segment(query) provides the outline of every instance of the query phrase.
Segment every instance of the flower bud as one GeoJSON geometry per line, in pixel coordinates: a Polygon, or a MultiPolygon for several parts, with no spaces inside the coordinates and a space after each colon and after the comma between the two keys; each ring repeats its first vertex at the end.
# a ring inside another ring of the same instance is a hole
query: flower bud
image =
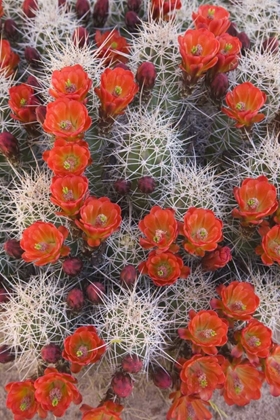
{"type": "Polygon", "coordinates": [[[136,79],[140,87],[144,89],[151,90],[154,86],[156,78],[156,70],[154,64],[150,62],[144,62],[138,67],[136,75],[136,79]]]}
{"type": "Polygon", "coordinates": [[[86,21],[88,21],[88,20],[90,16],[90,5],[88,1],[89,0],[77,0],[76,3],[76,14],[78,18],[78,19],[82,19],[86,21]]]}
{"type": "Polygon", "coordinates": [[[140,11],[142,0],[127,0],[127,7],[129,11],[134,11],[137,15],[140,11]]]}
{"type": "Polygon", "coordinates": [[[30,66],[34,68],[38,68],[40,66],[41,58],[39,52],[34,48],[27,46],[24,51],[24,55],[26,60],[30,66]]]}
{"type": "Polygon", "coordinates": [[[47,107],[42,105],[38,105],[40,106],[37,106],[35,112],[37,120],[42,126],[44,122],[46,117],[47,107]]]}
{"type": "Polygon", "coordinates": [[[137,278],[137,273],[136,269],[133,265],[129,264],[122,269],[122,270],[120,274],[120,280],[121,282],[129,287],[133,287],[137,278]]]}
{"type": "Polygon", "coordinates": [[[27,79],[25,83],[30,86],[36,89],[33,90],[37,91],[35,90],[37,89],[41,89],[41,86],[38,81],[35,76],[30,75],[27,79]]]}
{"type": "Polygon", "coordinates": [[[171,376],[166,370],[159,366],[153,368],[152,377],[152,379],[155,385],[156,386],[161,389],[166,389],[171,387],[173,382],[171,376]]]}
{"type": "Polygon", "coordinates": [[[49,345],[45,345],[41,350],[41,356],[44,361],[48,363],[56,363],[61,357],[62,352],[59,346],[55,344],[47,344],[49,345]]]}
{"type": "Polygon", "coordinates": [[[138,188],[140,191],[141,192],[145,194],[150,194],[154,191],[156,186],[156,182],[152,177],[148,176],[144,176],[138,180],[138,188]]]}
{"type": "Polygon", "coordinates": [[[130,33],[137,33],[139,30],[141,24],[141,20],[138,16],[134,11],[128,11],[125,15],[125,23],[127,28],[130,33]]]}
{"type": "Polygon", "coordinates": [[[251,43],[249,38],[245,32],[239,32],[241,33],[237,34],[237,38],[239,39],[242,44],[242,46],[241,51],[244,56],[244,54],[245,50],[250,48],[251,43]]]}
{"type": "Polygon", "coordinates": [[[80,27],[79,27],[75,29],[75,30],[72,37],[72,42],[73,40],[74,45],[80,48],[84,48],[84,47],[89,45],[89,33],[86,28],[80,27]]]}
{"type": "MultiPolygon", "coordinates": [[[[0,304],[8,302],[10,299],[9,294],[6,289],[5,289],[2,287],[0,287],[0,304]]],[[[1,310],[1,306],[0,308],[1,310]]]]}
{"type": "Polygon", "coordinates": [[[112,379],[111,386],[114,393],[120,398],[125,398],[129,396],[132,392],[133,388],[133,383],[129,373],[117,372],[113,377],[112,379]]]}
{"type": "Polygon", "coordinates": [[[97,0],[97,1],[94,6],[93,13],[93,23],[94,27],[96,27],[100,28],[104,26],[106,22],[109,12],[109,1],[107,0],[97,0]]]}
{"type": "Polygon", "coordinates": [[[102,296],[105,292],[105,287],[102,283],[98,282],[94,282],[89,284],[86,289],[86,294],[88,298],[92,303],[96,304],[103,303],[102,296]]]}
{"type": "Polygon", "coordinates": [[[123,370],[128,373],[135,374],[139,372],[142,368],[143,367],[143,363],[141,359],[139,359],[137,355],[133,354],[135,355],[126,355],[121,362],[123,370]]]}
{"type": "Polygon", "coordinates": [[[215,75],[210,84],[210,94],[213,99],[219,101],[223,99],[227,92],[229,87],[229,83],[228,76],[224,73],[219,73],[215,75]]]}
{"type": "Polygon", "coordinates": [[[63,261],[62,268],[65,273],[69,276],[73,277],[78,275],[81,271],[83,267],[83,261],[78,257],[68,257],[63,261]]]}
{"type": "Polygon", "coordinates": [[[263,53],[268,52],[274,54],[275,54],[278,52],[279,48],[279,43],[277,38],[275,37],[271,37],[262,42],[261,52],[263,53]]]}
{"type": "Polygon", "coordinates": [[[232,36],[235,37],[237,37],[238,33],[237,28],[236,30],[236,26],[235,24],[231,22],[230,26],[229,27],[226,32],[227,33],[232,36]]]}
{"type": "Polygon", "coordinates": [[[10,160],[15,161],[17,161],[19,157],[19,146],[17,138],[10,133],[6,132],[4,132],[0,134],[0,152],[10,160]]]}
{"type": "Polygon", "coordinates": [[[203,257],[201,261],[202,267],[204,271],[214,271],[225,266],[232,259],[231,252],[230,248],[225,246],[225,247],[218,246],[214,251],[208,253],[203,257]]]}
{"type": "Polygon", "coordinates": [[[11,349],[6,345],[2,345],[1,347],[0,345],[0,363],[4,364],[13,361],[15,358],[15,356],[11,349]]]}
{"type": "Polygon", "coordinates": [[[19,241],[15,239],[10,239],[5,242],[4,247],[5,252],[11,257],[17,259],[21,259],[21,257],[24,251],[20,246],[20,241],[19,241]]]}
{"type": "Polygon", "coordinates": [[[23,12],[26,16],[26,17],[30,18],[34,18],[36,16],[36,12],[38,9],[38,4],[37,0],[24,0],[22,7],[23,11],[23,12]]]}
{"type": "Polygon", "coordinates": [[[74,311],[78,312],[83,308],[84,304],[84,297],[83,293],[80,289],[76,288],[73,288],[68,294],[66,300],[68,307],[74,311]]]}
{"type": "Polygon", "coordinates": [[[118,179],[120,180],[115,181],[113,185],[117,193],[121,195],[125,195],[128,194],[131,188],[131,182],[123,179],[118,179]]]}
{"type": "Polygon", "coordinates": [[[4,23],[4,30],[5,34],[8,39],[15,39],[18,33],[18,28],[16,22],[12,19],[7,19],[4,23]]]}

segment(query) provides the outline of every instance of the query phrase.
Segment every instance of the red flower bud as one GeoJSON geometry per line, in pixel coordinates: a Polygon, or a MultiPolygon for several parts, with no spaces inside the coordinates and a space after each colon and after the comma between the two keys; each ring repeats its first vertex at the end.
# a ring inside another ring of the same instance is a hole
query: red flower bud
{"type": "Polygon", "coordinates": [[[86,21],[89,19],[90,13],[90,5],[88,1],[89,0],[77,0],[76,3],[76,12],[78,19],[82,19],[86,21]]]}
{"type": "Polygon", "coordinates": [[[138,16],[134,11],[128,11],[125,15],[125,23],[127,28],[130,33],[137,33],[141,24],[141,20],[138,16]]]}
{"type": "Polygon", "coordinates": [[[84,304],[84,297],[83,293],[80,289],[76,288],[73,288],[68,294],[66,300],[68,307],[74,311],[78,311],[77,312],[81,310],[84,304]]]}
{"type": "Polygon", "coordinates": [[[238,33],[237,28],[236,30],[236,26],[235,24],[231,22],[229,27],[226,32],[227,33],[232,36],[235,37],[237,37],[238,33]]]}
{"type": "Polygon", "coordinates": [[[36,12],[38,9],[38,4],[37,0],[24,0],[22,7],[23,11],[23,12],[26,16],[26,17],[30,18],[34,18],[36,16],[36,12]]]}
{"type": "Polygon", "coordinates": [[[82,48],[88,45],[89,45],[89,32],[83,27],[80,27],[76,28],[72,36],[72,40],[75,46],[82,48]]]}
{"type": "Polygon", "coordinates": [[[268,52],[274,54],[275,54],[278,52],[279,48],[279,43],[277,38],[275,37],[271,37],[263,41],[261,51],[263,53],[268,52]]]}
{"type": "Polygon", "coordinates": [[[141,370],[143,366],[143,362],[142,361],[138,356],[134,354],[135,355],[126,355],[121,362],[123,370],[128,373],[136,374],[137,373],[141,370]]]}
{"type": "Polygon", "coordinates": [[[37,88],[40,89],[42,88],[35,76],[29,76],[26,81],[27,82],[25,83],[33,88],[35,88],[34,90],[36,91],[36,87],[37,88]]]}
{"type": "Polygon", "coordinates": [[[36,108],[35,112],[37,120],[41,125],[43,125],[44,122],[46,117],[47,107],[42,105],[41,105],[37,107],[36,108]]]}
{"type": "Polygon", "coordinates": [[[105,292],[105,287],[102,283],[98,282],[94,282],[94,283],[89,284],[86,289],[86,294],[88,298],[91,302],[95,304],[102,303],[102,296],[105,292]]]}
{"type": "Polygon", "coordinates": [[[144,89],[151,90],[154,86],[156,78],[156,70],[154,64],[150,62],[144,62],[138,67],[136,75],[136,79],[140,87],[144,89]]]}
{"type": "Polygon", "coordinates": [[[144,176],[138,180],[138,188],[140,191],[141,192],[145,194],[150,194],[154,191],[156,186],[156,182],[152,177],[148,176],[144,176]]]}
{"type": "Polygon", "coordinates": [[[243,54],[245,50],[250,48],[251,43],[249,38],[245,32],[241,32],[235,36],[239,39],[242,44],[242,48],[241,50],[243,54]]]}
{"type": "Polygon", "coordinates": [[[159,366],[153,368],[152,377],[152,379],[155,385],[156,386],[161,389],[166,389],[171,387],[173,382],[171,376],[166,370],[159,366]]]}
{"type": "Polygon", "coordinates": [[[123,179],[118,179],[120,180],[115,181],[113,185],[117,193],[121,195],[125,195],[128,194],[131,188],[131,182],[123,179]]]}
{"type": "Polygon", "coordinates": [[[62,265],[62,268],[65,273],[69,276],[77,276],[81,271],[83,267],[83,262],[80,258],[76,257],[69,257],[65,259],[62,265]]]}
{"type": "Polygon", "coordinates": [[[24,251],[20,246],[20,241],[19,241],[15,239],[10,239],[5,242],[4,247],[5,252],[11,257],[15,258],[16,259],[21,259],[21,257],[24,251]]]}
{"type": "Polygon", "coordinates": [[[120,278],[121,282],[129,287],[133,287],[134,284],[137,278],[137,273],[136,269],[133,265],[129,264],[122,269],[122,270],[120,274],[120,278]]]}
{"type": "Polygon", "coordinates": [[[228,76],[224,73],[219,73],[214,76],[214,77],[210,84],[210,94],[213,99],[218,101],[222,100],[225,96],[227,92],[229,87],[229,83],[228,76]]]}
{"type": "MultiPolygon", "coordinates": [[[[0,288],[0,306],[3,303],[5,303],[9,301],[10,299],[9,294],[6,289],[5,289],[1,287],[0,288]]],[[[1,310],[1,306],[0,308],[1,310]]]]}
{"type": "Polygon", "coordinates": [[[56,363],[61,357],[62,352],[59,346],[54,344],[47,344],[49,345],[45,345],[41,350],[41,356],[44,361],[48,363],[56,363]]]}
{"type": "Polygon", "coordinates": [[[17,138],[10,133],[6,132],[4,132],[0,134],[0,152],[10,160],[17,161],[19,157],[19,147],[17,138]]]}
{"type": "Polygon", "coordinates": [[[0,347],[0,363],[4,364],[13,361],[15,358],[14,352],[13,354],[11,350],[7,345],[3,345],[1,346],[0,347]]]}
{"type": "Polygon", "coordinates": [[[140,10],[141,6],[142,0],[127,0],[127,6],[128,10],[133,11],[138,14],[140,10]]]}
{"type": "Polygon", "coordinates": [[[18,33],[18,28],[16,22],[12,19],[7,19],[4,23],[4,32],[5,34],[8,39],[14,39],[18,33]]]}
{"type": "Polygon", "coordinates": [[[121,372],[117,372],[113,377],[112,379],[111,386],[113,391],[117,396],[121,398],[125,398],[129,396],[132,392],[133,388],[133,383],[131,378],[129,374],[121,372]]]}
{"type": "Polygon", "coordinates": [[[225,266],[228,262],[232,260],[231,252],[230,248],[225,246],[225,247],[218,246],[215,250],[205,255],[201,261],[202,267],[204,271],[214,271],[225,266]]]}
{"type": "Polygon", "coordinates": [[[98,27],[100,28],[104,26],[106,22],[109,12],[109,1],[107,0],[97,0],[94,7],[93,12],[93,21],[94,27],[98,27]]]}
{"type": "Polygon", "coordinates": [[[24,51],[24,55],[27,62],[34,68],[38,68],[40,65],[41,58],[39,52],[34,48],[27,46],[24,51]]]}

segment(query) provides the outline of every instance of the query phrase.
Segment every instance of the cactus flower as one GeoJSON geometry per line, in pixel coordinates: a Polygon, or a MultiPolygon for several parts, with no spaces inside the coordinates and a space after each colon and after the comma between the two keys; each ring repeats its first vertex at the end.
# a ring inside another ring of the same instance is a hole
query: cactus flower
{"type": "Polygon", "coordinates": [[[192,18],[197,29],[202,28],[206,28],[216,36],[221,35],[226,32],[230,25],[229,14],[227,10],[222,7],[208,4],[199,7],[197,13],[193,12],[192,14],[192,18]]]}
{"type": "Polygon", "coordinates": [[[275,397],[280,396],[280,345],[274,344],[271,348],[269,356],[265,359],[264,366],[264,370],[266,382],[270,385],[270,393],[275,397]]]}
{"type": "Polygon", "coordinates": [[[38,100],[34,94],[34,90],[29,86],[25,84],[21,84],[10,88],[9,91],[10,98],[8,103],[12,111],[11,117],[23,123],[29,123],[37,121],[36,112],[35,113],[36,108],[39,104],[38,100]]]}
{"type": "Polygon", "coordinates": [[[102,62],[104,62],[104,67],[120,62],[127,63],[128,59],[125,55],[129,54],[129,46],[125,38],[120,35],[119,31],[116,29],[112,31],[107,31],[102,34],[99,30],[96,31],[95,36],[95,41],[98,48],[97,54],[99,58],[103,58],[102,62]]]}
{"type": "Polygon", "coordinates": [[[262,262],[266,265],[272,265],[274,261],[280,264],[280,225],[275,225],[265,234],[263,235],[262,239],[262,243],[255,250],[257,255],[261,255],[262,262]]]}
{"type": "Polygon", "coordinates": [[[20,60],[19,56],[15,53],[11,49],[9,41],[2,39],[0,39],[0,74],[4,74],[4,77],[8,77],[13,74],[20,60]]]}
{"type": "Polygon", "coordinates": [[[87,73],[83,69],[81,65],[77,64],[73,66],[69,66],[65,67],[60,70],[55,70],[52,74],[51,83],[52,87],[49,91],[50,95],[56,98],[64,97],[70,99],[80,101],[84,100],[90,88],[91,88],[92,82],[87,73]]]}
{"type": "Polygon", "coordinates": [[[96,408],[93,408],[87,405],[83,404],[80,409],[82,411],[83,415],[82,420],[122,420],[120,416],[120,414],[124,407],[121,405],[117,404],[110,400],[107,400],[100,406],[96,408]]]}
{"type": "Polygon", "coordinates": [[[180,0],[152,0],[151,8],[152,14],[152,19],[156,20],[160,19],[169,20],[168,14],[173,11],[181,9],[182,5],[180,0]]]}
{"type": "Polygon", "coordinates": [[[212,415],[205,406],[209,406],[209,403],[201,399],[196,395],[187,396],[180,392],[182,391],[177,391],[170,394],[170,398],[173,398],[172,404],[167,414],[166,420],[184,420],[188,419],[201,420],[212,420],[212,415]]]}

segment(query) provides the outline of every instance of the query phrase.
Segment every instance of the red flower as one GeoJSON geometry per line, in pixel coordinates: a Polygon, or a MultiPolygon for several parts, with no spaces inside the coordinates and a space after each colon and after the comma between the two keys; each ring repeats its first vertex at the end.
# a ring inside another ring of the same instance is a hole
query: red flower
{"type": "Polygon", "coordinates": [[[45,222],[37,221],[23,231],[22,238],[20,242],[21,248],[25,251],[22,256],[23,260],[27,262],[32,262],[37,266],[41,266],[50,263],[54,263],[61,257],[67,256],[70,251],[69,247],[63,246],[63,242],[68,235],[68,230],[62,226],[56,228],[53,224],[45,222]]]}
{"type": "Polygon", "coordinates": [[[202,267],[204,271],[214,271],[225,266],[228,262],[232,260],[231,252],[230,248],[225,246],[225,247],[218,246],[215,250],[205,255],[201,261],[202,267]]]}
{"type": "Polygon", "coordinates": [[[151,8],[152,12],[152,19],[157,20],[161,18],[161,19],[168,20],[168,14],[174,10],[178,10],[181,9],[182,5],[180,0],[152,0],[151,8]]]}
{"type": "Polygon", "coordinates": [[[35,393],[34,382],[31,380],[26,380],[21,382],[14,382],[8,383],[5,387],[5,389],[8,393],[6,405],[14,414],[14,420],[19,420],[32,419],[37,412],[41,418],[46,418],[47,414],[39,405],[35,398],[35,393]]]}
{"type": "Polygon", "coordinates": [[[181,381],[183,382],[181,386],[181,392],[186,395],[194,394],[198,394],[201,399],[206,400],[212,399],[211,398],[214,390],[219,386],[225,382],[225,376],[219,363],[217,358],[211,356],[202,357],[199,355],[194,355],[191,359],[186,361],[183,365],[180,375],[181,381]]]}
{"type": "Polygon", "coordinates": [[[72,175],[81,175],[85,170],[88,165],[92,162],[89,151],[87,142],[81,140],[77,142],[68,142],[63,139],[56,139],[54,146],[51,150],[45,151],[43,154],[43,158],[47,163],[49,167],[55,174],[59,176],[72,175]]]}
{"type": "Polygon", "coordinates": [[[62,97],[47,105],[46,117],[43,124],[43,128],[46,132],[65,139],[74,139],[82,136],[85,131],[91,126],[91,119],[88,115],[88,112],[86,108],[81,102],[63,97],[62,97]]]}
{"type": "Polygon", "coordinates": [[[221,45],[212,33],[205,29],[191,30],[192,29],[186,31],[184,35],[178,37],[179,47],[182,58],[182,65],[180,66],[187,75],[187,81],[190,86],[195,84],[199,78],[203,76],[209,68],[213,67],[218,62],[217,54],[221,45]]]}
{"type": "Polygon", "coordinates": [[[100,245],[100,243],[117,230],[120,225],[122,220],[121,215],[121,210],[118,205],[113,203],[106,197],[97,198],[93,197],[89,197],[85,202],[83,206],[80,210],[80,220],[75,220],[76,225],[85,233],[85,238],[89,246],[96,247],[100,245]]]}
{"type": "Polygon", "coordinates": [[[72,373],[79,373],[83,366],[95,363],[100,360],[102,356],[106,350],[105,343],[98,335],[95,327],[91,326],[85,326],[77,329],[72,335],[67,337],[64,341],[64,349],[62,353],[62,357],[70,362],[71,364],[70,368],[72,373]]]}
{"type": "Polygon", "coordinates": [[[72,217],[79,213],[79,211],[87,195],[88,191],[88,180],[85,176],[68,175],[64,177],[53,177],[51,186],[50,188],[52,195],[50,199],[54,204],[60,207],[63,211],[56,214],[72,217]]]}
{"type": "Polygon", "coordinates": [[[69,374],[60,373],[54,368],[47,368],[45,371],[44,376],[40,377],[35,381],[34,386],[36,390],[35,395],[36,400],[40,403],[44,410],[52,412],[55,417],[62,417],[72,401],[76,405],[81,403],[82,397],[75,385],[78,381],[69,374]]]}
{"type": "Polygon", "coordinates": [[[197,13],[193,12],[192,14],[192,18],[197,29],[202,28],[206,28],[216,36],[220,35],[226,32],[230,25],[229,16],[229,12],[225,9],[223,7],[211,5],[207,4],[208,5],[203,5],[199,7],[197,13]]]}
{"type": "Polygon", "coordinates": [[[223,225],[222,221],[215,217],[215,214],[210,210],[199,208],[191,207],[186,213],[184,217],[183,232],[187,239],[184,245],[185,250],[191,254],[203,257],[205,255],[205,251],[212,251],[216,249],[218,245],[217,243],[223,239],[222,229],[223,225]]]}
{"type": "Polygon", "coordinates": [[[280,396],[280,345],[278,345],[274,344],[271,349],[270,355],[265,359],[264,370],[266,382],[270,385],[270,394],[276,397],[280,396]]]}
{"type": "Polygon", "coordinates": [[[100,88],[95,88],[94,90],[101,102],[101,114],[106,118],[110,117],[114,117],[123,113],[128,104],[133,100],[135,95],[139,90],[138,86],[135,82],[133,73],[129,70],[125,70],[121,68],[109,69],[108,68],[101,74],[101,84],[100,88]]]}
{"type": "Polygon", "coordinates": [[[211,310],[202,310],[197,313],[192,310],[189,314],[191,319],[186,329],[179,329],[178,333],[181,339],[188,340],[192,341],[193,345],[193,349],[197,352],[201,350],[206,354],[213,355],[217,355],[217,350],[216,346],[222,346],[227,342],[227,338],[228,326],[226,321],[218,317],[217,313],[211,310]]]}
{"type": "Polygon", "coordinates": [[[0,74],[4,74],[4,77],[8,77],[13,74],[20,60],[19,56],[11,50],[10,43],[6,40],[0,39],[0,74]]]}
{"type": "Polygon", "coordinates": [[[53,72],[51,81],[52,87],[49,91],[50,95],[56,98],[62,97],[79,101],[83,101],[85,98],[92,84],[92,82],[88,75],[78,63],[77,65],[64,67],[60,70],[56,70],[53,72]]]}
{"type": "Polygon", "coordinates": [[[220,109],[227,115],[237,121],[235,127],[239,128],[244,127],[251,127],[255,123],[262,121],[265,117],[263,113],[258,114],[258,112],[264,104],[266,100],[266,94],[249,82],[245,82],[235,87],[232,91],[227,93],[225,100],[229,108],[224,108],[220,109]]]}
{"type": "Polygon", "coordinates": [[[210,72],[212,79],[215,74],[220,73],[226,73],[233,70],[237,67],[239,60],[239,56],[241,49],[242,45],[239,39],[228,34],[229,33],[225,33],[220,36],[216,37],[220,44],[220,48],[218,54],[217,53],[218,60],[214,67],[211,68],[210,72]]]}
{"type": "Polygon", "coordinates": [[[96,30],[95,37],[95,41],[98,48],[98,57],[104,59],[104,66],[108,66],[120,62],[127,63],[128,59],[125,55],[129,54],[129,46],[125,38],[120,35],[119,31],[116,29],[112,31],[107,31],[102,34],[99,30],[96,30]]]}
{"type": "Polygon", "coordinates": [[[37,121],[36,112],[35,113],[36,108],[39,104],[38,100],[34,94],[34,90],[29,86],[25,84],[20,84],[22,85],[15,86],[9,89],[10,98],[8,103],[12,111],[11,117],[24,123],[28,123],[32,122],[37,121]]]}
{"type": "Polygon", "coordinates": [[[259,297],[254,293],[254,288],[251,284],[237,281],[232,281],[229,286],[222,285],[217,288],[217,292],[221,297],[222,300],[214,299],[211,300],[211,304],[212,308],[222,310],[224,315],[235,320],[241,320],[246,321],[251,319],[254,313],[259,305],[260,301],[259,297]]]}
{"type": "Polygon", "coordinates": [[[262,238],[262,242],[260,246],[257,247],[255,251],[256,251],[257,255],[261,255],[262,262],[266,265],[272,265],[274,261],[280,264],[280,225],[276,225],[268,231],[262,238]]]}
{"type": "Polygon", "coordinates": [[[188,396],[184,395],[179,391],[170,394],[170,398],[173,398],[172,404],[167,414],[166,420],[184,420],[188,419],[197,420],[211,420],[213,415],[207,410],[206,406],[210,406],[208,402],[202,400],[196,396],[188,396]]]}
{"type": "Polygon", "coordinates": [[[157,246],[157,250],[161,252],[168,251],[177,252],[179,247],[172,243],[177,239],[178,233],[178,224],[174,217],[175,211],[172,209],[163,209],[158,206],[154,206],[148,215],[144,217],[144,219],[140,221],[138,225],[140,230],[147,238],[140,238],[140,245],[145,249],[149,249],[157,246]]]}
{"type": "Polygon", "coordinates": [[[100,406],[96,408],[93,408],[85,404],[81,406],[80,410],[82,411],[83,415],[82,420],[121,420],[120,414],[124,407],[121,405],[117,404],[112,401],[108,400],[109,401],[106,401],[100,406]]]}
{"type": "Polygon", "coordinates": [[[138,268],[140,272],[144,274],[148,274],[153,281],[155,285],[160,286],[166,286],[175,283],[178,278],[186,278],[190,273],[189,267],[184,266],[183,260],[179,257],[170,252],[166,252],[158,253],[155,251],[150,251],[147,261],[141,263],[138,268]]]}

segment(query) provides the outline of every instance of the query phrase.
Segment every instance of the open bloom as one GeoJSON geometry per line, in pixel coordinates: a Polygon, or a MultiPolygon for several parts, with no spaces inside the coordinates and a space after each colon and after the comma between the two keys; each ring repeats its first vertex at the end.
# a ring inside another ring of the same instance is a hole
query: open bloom
{"type": "Polygon", "coordinates": [[[217,350],[216,346],[220,346],[224,345],[227,341],[228,323],[223,319],[219,318],[216,312],[209,310],[202,310],[197,313],[193,310],[189,312],[190,317],[190,321],[186,329],[179,329],[178,333],[181,339],[188,340],[192,341],[193,345],[193,349],[197,352],[201,350],[206,354],[213,355],[217,355],[217,350]]]}
{"type": "Polygon", "coordinates": [[[21,248],[25,251],[22,256],[23,260],[27,262],[32,262],[37,266],[41,266],[50,263],[54,263],[61,257],[67,256],[70,251],[69,247],[63,245],[63,241],[68,237],[68,231],[65,227],[61,226],[57,228],[51,223],[37,221],[23,231],[22,238],[20,242],[21,248]]]}
{"type": "Polygon", "coordinates": [[[60,70],[55,70],[52,74],[51,83],[52,87],[49,91],[50,95],[56,98],[64,97],[70,99],[80,101],[84,100],[90,88],[91,88],[92,82],[87,73],[83,69],[81,65],[77,64],[73,66],[69,66],[65,67],[60,70]]]}
{"type": "Polygon", "coordinates": [[[65,97],[62,97],[47,105],[46,116],[43,124],[43,128],[46,132],[62,138],[74,139],[82,136],[85,131],[91,126],[91,119],[88,115],[87,109],[80,101],[69,99],[65,97]]]}
{"type": "Polygon", "coordinates": [[[101,75],[101,84],[99,88],[95,88],[94,90],[101,102],[101,114],[103,118],[113,117],[122,114],[127,106],[134,98],[139,89],[137,83],[135,83],[133,74],[130,70],[126,70],[119,68],[111,69],[107,68],[101,75]]]}
{"type": "Polygon", "coordinates": [[[99,30],[96,30],[95,37],[95,41],[98,48],[98,57],[103,59],[104,65],[107,66],[118,62],[127,63],[128,59],[126,56],[129,52],[129,47],[127,42],[125,38],[120,35],[119,31],[116,29],[112,31],[107,31],[102,34],[99,30]]]}
{"type": "Polygon", "coordinates": [[[191,254],[203,257],[205,255],[205,251],[214,251],[223,237],[222,230],[223,225],[222,221],[215,217],[215,214],[210,210],[199,208],[191,207],[186,213],[184,217],[183,233],[186,237],[186,241],[184,243],[185,250],[191,254]]]}
{"type": "Polygon", "coordinates": [[[151,8],[152,14],[152,19],[157,20],[161,18],[161,19],[168,20],[168,14],[173,11],[181,9],[182,5],[180,0],[152,0],[151,8]]]}
{"type": "Polygon", "coordinates": [[[220,35],[226,32],[230,25],[229,12],[222,7],[213,5],[206,4],[208,5],[203,5],[199,7],[197,13],[193,12],[192,14],[192,18],[197,29],[202,28],[206,28],[216,36],[220,35]]]}
{"type": "Polygon", "coordinates": [[[276,396],[274,397],[280,396],[280,345],[278,345],[274,344],[271,349],[269,356],[265,359],[264,366],[264,370],[266,382],[270,385],[270,391],[271,395],[276,396]]]}
{"type": "Polygon", "coordinates": [[[76,405],[81,403],[82,397],[75,385],[78,382],[75,378],[68,374],[60,373],[54,368],[47,368],[42,376],[37,379],[34,384],[35,390],[35,398],[41,405],[44,410],[52,412],[55,417],[62,417],[72,401],[76,405]]]}
{"type": "Polygon", "coordinates": [[[147,261],[141,263],[138,268],[143,274],[147,274],[151,278],[155,285],[159,286],[163,286],[170,285],[176,282],[177,278],[186,278],[190,273],[190,268],[184,265],[183,260],[179,257],[170,252],[166,252],[158,253],[155,251],[150,251],[147,261]]]}
{"type": "Polygon", "coordinates": [[[211,308],[222,310],[223,314],[232,319],[237,320],[244,320],[242,321],[250,320],[259,305],[260,301],[259,297],[254,293],[254,288],[251,284],[237,281],[232,281],[229,286],[221,285],[217,288],[217,293],[221,296],[221,300],[215,299],[211,300],[211,308]]]}
{"type": "Polygon", "coordinates": [[[261,255],[262,262],[266,265],[271,265],[275,262],[280,263],[280,225],[275,225],[262,237],[262,241],[261,245],[257,247],[255,251],[256,251],[257,255],[261,255]]]}
{"type": "Polygon", "coordinates": [[[37,121],[36,113],[35,112],[36,108],[39,104],[38,100],[34,94],[34,90],[29,86],[25,84],[21,84],[10,88],[9,91],[10,98],[8,103],[12,111],[11,117],[24,123],[28,123],[32,122],[37,121]]]}
{"type": "Polygon", "coordinates": [[[195,395],[191,396],[185,396],[181,391],[177,391],[170,394],[170,398],[172,398],[172,404],[167,414],[166,420],[184,420],[188,419],[199,420],[212,420],[212,415],[205,406],[209,406],[209,403],[199,398],[195,395]]]}
{"type": "Polygon", "coordinates": [[[253,124],[261,121],[265,118],[265,114],[258,113],[260,109],[264,104],[266,100],[266,94],[259,89],[250,82],[246,82],[241,84],[237,86],[230,92],[228,92],[225,99],[227,104],[228,108],[222,108],[221,111],[236,121],[235,127],[239,128],[244,127],[248,127],[250,128],[253,124]]]}
{"type": "Polygon", "coordinates": [[[228,34],[229,33],[225,33],[217,37],[218,42],[219,40],[220,46],[219,51],[217,55],[218,59],[217,63],[210,70],[211,77],[218,73],[226,73],[233,70],[237,67],[239,61],[239,57],[242,45],[239,39],[228,34]]]}
{"type": "Polygon", "coordinates": [[[87,405],[83,404],[80,409],[82,411],[83,415],[82,420],[121,420],[120,414],[124,407],[121,405],[117,404],[110,400],[107,400],[100,406],[96,408],[93,408],[87,405]]]}
{"type": "Polygon", "coordinates": [[[88,190],[88,180],[85,176],[67,175],[63,177],[53,177],[51,186],[50,188],[52,195],[50,199],[54,204],[60,207],[64,211],[56,214],[64,215],[71,217],[75,216],[79,211],[86,197],[88,190]]]}
{"type": "Polygon", "coordinates": [[[100,245],[100,243],[117,230],[120,225],[122,220],[121,215],[121,210],[118,205],[113,203],[106,197],[97,198],[93,197],[88,197],[80,211],[80,220],[75,220],[76,225],[85,233],[85,238],[89,246],[96,247],[100,245]]]}
{"type": "Polygon", "coordinates": [[[106,350],[105,343],[98,335],[95,327],[91,326],[85,326],[77,329],[72,335],[67,337],[64,341],[64,349],[62,355],[63,358],[67,360],[71,363],[70,368],[72,373],[77,373],[81,370],[83,366],[95,363],[100,360],[100,359],[106,350]]]}
{"type": "Polygon", "coordinates": [[[15,53],[11,49],[9,41],[2,39],[0,39],[0,74],[4,74],[4,77],[8,77],[13,74],[20,60],[19,56],[15,53]]]}

